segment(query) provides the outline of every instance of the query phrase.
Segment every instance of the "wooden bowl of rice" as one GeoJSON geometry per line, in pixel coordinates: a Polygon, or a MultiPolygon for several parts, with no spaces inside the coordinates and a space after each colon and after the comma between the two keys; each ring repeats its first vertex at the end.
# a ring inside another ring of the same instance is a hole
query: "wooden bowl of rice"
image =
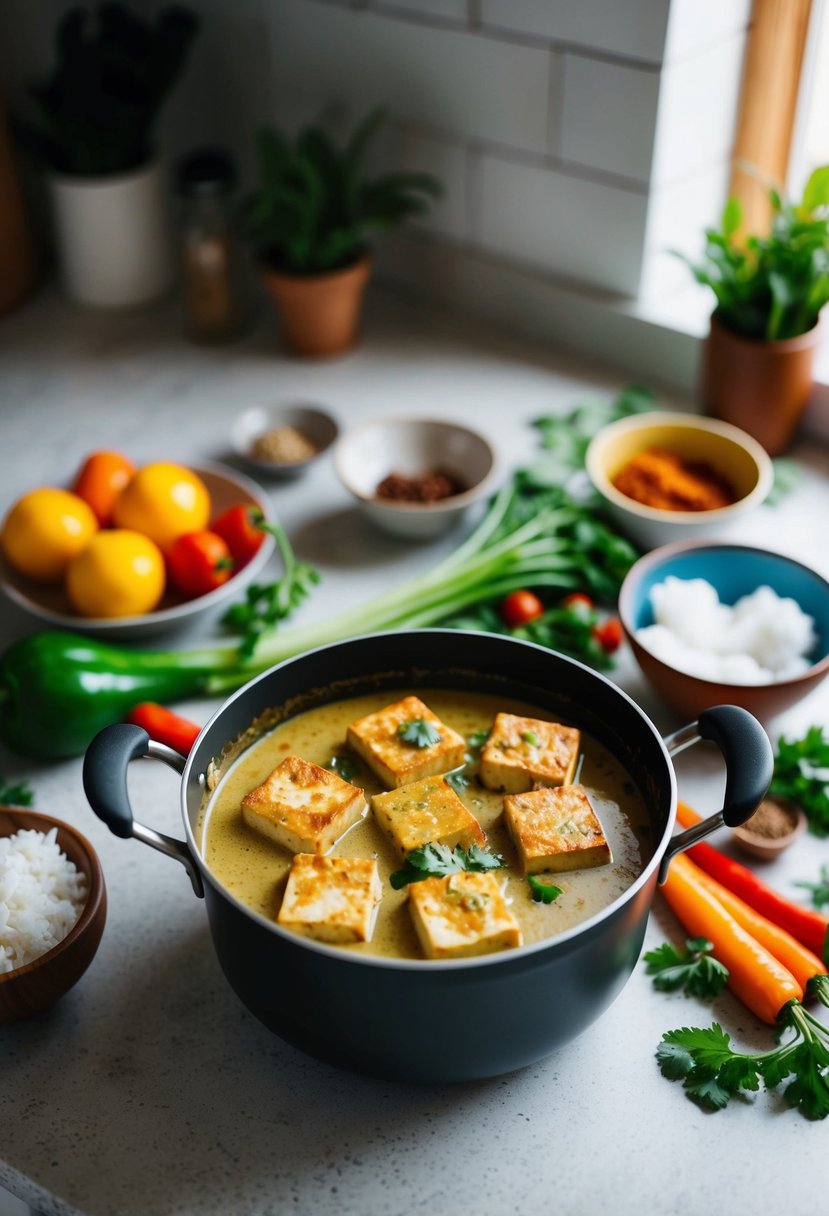
{"type": "Polygon", "coordinates": [[[14,846],[4,844],[5,865],[0,865],[0,1024],[11,1023],[52,1007],[82,976],[95,956],[105,925],[107,904],[104,876],[100,861],[88,840],[72,826],[48,815],[20,808],[0,807],[0,842],[15,836],[14,846]],[[33,837],[18,837],[20,833],[38,833],[33,837]]]}

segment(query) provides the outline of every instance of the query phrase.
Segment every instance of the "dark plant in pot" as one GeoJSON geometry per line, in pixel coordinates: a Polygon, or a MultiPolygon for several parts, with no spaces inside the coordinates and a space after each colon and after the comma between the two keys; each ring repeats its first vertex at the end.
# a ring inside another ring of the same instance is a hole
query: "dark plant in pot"
{"type": "Polygon", "coordinates": [[[167,221],[163,172],[154,147],[154,129],[162,108],[182,70],[199,24],[195,15],[183,7],[166,7],[150,20],[140,17],[119,3],[103,3],[93,9],[73,7],[60,19],[55,36],[55,62],[48,75],[29,88],[34,111],[17,125],[24,144],[48,171],[62,272],[67,292],[79,302],[103,307],[121,307],[145,303],[163,293],[171,284],[174,264],[167,221]]]}
{"type": "Polygon", "coordinates": [[[276,307],[285,341],[292,350],[305,355],[329,355],[348,349],[357,339],[363,291],[371,272],[369,235],[391,229],[412,216],[423,214],[440,191],[438,180],[426,173],[390,172],[371,177],[365,169],[366,153],[385,116],[380,110],[372,111],[341,146],[319,125],[307,127],[293,140],[271,127],[260,129],[257,141],[260,186],[245,203],[245,227],[257,253],[265,286],[276,307]]]}
{"type": "Polygon", "coordinates": [[[713,415],[739,426],[761,442],[769,453],[776,456],[787,448],[811,393],[819,314],[829,298],[829,165],[813,171],[799,201],[785,198],[775,189],[768,190],[773,217],[768,235],[742,235],[743,212],[739,199],[728,199],[718,228],[707,229],[704,255],[699,263],[686,258],[697,281],[711,288],[717,300],[703,354],[701,384],[702,405],[713,415]]]}

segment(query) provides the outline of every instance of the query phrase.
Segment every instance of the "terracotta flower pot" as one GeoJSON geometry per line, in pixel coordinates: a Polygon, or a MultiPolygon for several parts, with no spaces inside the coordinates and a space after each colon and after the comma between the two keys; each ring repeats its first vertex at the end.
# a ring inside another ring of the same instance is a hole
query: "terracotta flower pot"
{"type": "Polygon", "coordinates": [[[777,455],[786,450],[809,399],[812,387],[814,358],[819,338],[818,326],[799,336],[777,341],[768,341],[746,338],[727,329],[714,313],[711,319],[710,332],[703,349],[701,385],[701,401],[707,412],[742,429],[759,441],[770,455],[777,455]]]}
{"type": "Polygon", "coordinates": [[[352,347],[358,339],[363,293],[372,269],[371,259],[367,256],[352,266],[330,273],[311,276],[299,276],[263,269],[263,282],[275,305],[285,342],[297,354],[316,356],[337,354],[352,347]]]}

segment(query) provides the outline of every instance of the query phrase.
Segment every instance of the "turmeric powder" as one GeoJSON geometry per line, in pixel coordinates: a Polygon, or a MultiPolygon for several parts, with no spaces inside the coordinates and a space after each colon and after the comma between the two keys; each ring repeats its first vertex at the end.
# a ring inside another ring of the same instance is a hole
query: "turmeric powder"
{"type": "Polygon", "coordinates": [[[632,457],[611,480],[614,487],[629,498],[649,507],[675,511],[706,511],[725,507],[737,501],[737,496],[729,482],[706,462],[687,459],[677,453],[658,448],[648,448],[632,457]]]}

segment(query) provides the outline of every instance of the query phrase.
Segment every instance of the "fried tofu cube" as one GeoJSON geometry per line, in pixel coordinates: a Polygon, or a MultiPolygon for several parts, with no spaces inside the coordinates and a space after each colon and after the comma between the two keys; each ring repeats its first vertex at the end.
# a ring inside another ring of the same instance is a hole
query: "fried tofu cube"
{"type": "Polygon", "coordinates": [[[263,783],[245,796],[241,803],[244,820],[250,827],[270,837],[290,852],[324,854],[355,824],[367,814],[368,806],[363,790],[345,781],[337,775],[297,756],[288,755],[273,771],[263,783]]]}
{"type": "Polygon", "coordinates": [[[578,757],[580,742],[580,730],[562,724],[523,717],[506,713],[498,713],[489,736],[481,754],[480,777],[482,784],[487,788],[512,794],[531,790],[535,785],[554,786],[567,784],[572,780],[578,757]]]}
{"type": "Polygon", "coordinates": [[[377,822],[388,834],[401,855],[428,843],[439,843],[452,848],[458,845],[468,848],[472,843],[484,845],[486,837],[478,821],[443,777],[436,775],[372,797],[372,805],[377,822]]]}
{"type": "Polygon", "coordinates": [[[366,763],[386,787],[396,788],[423,778],[447,772],[464,764],[466,745],[463,737],[445,724],[416,696],[407,696],[400,701],[355,721],[347,729],[347,743],[366,763]],[[424,740],[437,735],[433,743],[407,741],[400,733],[408,728],[413,737],[424,740]]]}
{"type": "Polygon", "coordinates": [[[551,788],[540,788],[526,793],[507,795],[504,799],[504,814],[507,825],[518,852],[525,875],[546,871],[566,871],[608,864],[612,859],[610,849],[597,816],[584,789],[577,784],[551,788]]]}
{"type": "Polygon", "coordinates": [[[430,959],[466,957],[486,954],[523,945],[523,939],[520,927],[508,906],[498,879],[491,873],[459,872],[440,878],[428,878],[409,887],[409,905],[414,925],[424,954],[430,959]]]}
{"type": "Polygon", "coordinates": [[[330,857],[299,853],[293,859],[284,896],[277,919],[280,925],[321,941],[341,943],[367,942],[371,939],[382,894],[382,886],[376,861],[362,858],[330,857]]]}

